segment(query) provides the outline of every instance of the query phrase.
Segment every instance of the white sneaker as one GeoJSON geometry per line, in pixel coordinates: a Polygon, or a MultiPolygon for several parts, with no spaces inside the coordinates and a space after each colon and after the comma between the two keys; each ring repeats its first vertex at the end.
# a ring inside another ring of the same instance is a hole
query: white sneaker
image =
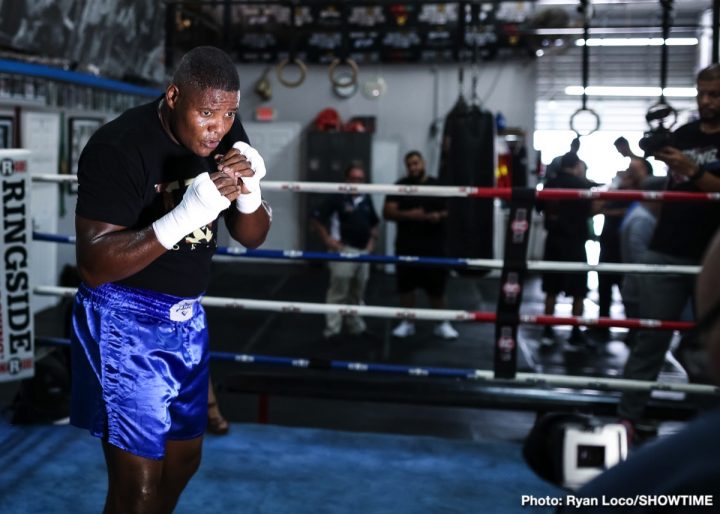
{"type": "Polygon", "coordinates": [[[434,334],[439,337],[445,339],[454,339],[458,338],[459,334],[454,328],[448,321],[445,321],[435,326],[434,330],[434,334]]]}
{"type": "Polygon", "coordinates": [[[404,338],[415,334],[415,327],[413,323],[406,321],[402,321],[392,332],[393,337],[404,338]]]}

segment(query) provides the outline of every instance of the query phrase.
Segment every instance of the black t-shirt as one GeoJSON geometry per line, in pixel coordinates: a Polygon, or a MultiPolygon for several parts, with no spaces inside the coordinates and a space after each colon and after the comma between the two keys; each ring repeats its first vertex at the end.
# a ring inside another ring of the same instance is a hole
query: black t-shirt
{"type": "MultiPolygon", "coordinates": [[[[674,256],[700,259],[720,223],[720,205],[716,202],[663,202],[655,231],[650,245],[651,249],[674,256]]],[[[673,146],[681,150],[708,173],[720,176],[720,134],[706,134],[700,131],[700,121],[695,121],[679,128],[674,134],[675,142],[673,146]]],[[[694,182],[688,180],[687,177],[675,174],[670,171],[667,190],[672,191],[697,192],[701,191],[694,182]]]]}
{"type": "MultiPolygon", "coordinates": [[[[434,222],[424,221],[405,220],[397,222],[397,233],[395,247],[396,255],[440,256],[444,256],[445,232],[445,221],[434,222]]],[[[447,210],[446,198],[440,197],[427,197],[410,195],[406,196],[391,196],[387,197],[386,201],[397,202],[399,210],[409,210],[421,208],[427,213],[447,210]]],[[[397,181],[396,185],[430,186],[439,185],[438,178],[427,176],[424,183],[410,177],[404,177],[397,181]]]]}
{"type": "MultiPolygon", "coordinates": [[[[170,138],[162,127],[158,115],[158,100],[130,109],[98,130],[90,139],[81,154],[78,167],[79,188],[76,214],[87,219],[127,227],[134,230],[145,228],[174,208],[180,201],[186,189],[184,181],[206,171],[216,171],[212,156],[205,158],[196,155],[170,138]]],[[[189,234],[175,246],[137,273],[117,282],[123,285],[185,297],[194,297],[204,292],[210,280],[211,260],[217,245],[217,219],[210,224],[189,234]]],[[[249,141],[240,121],[236,120],[213,154],[225,154],[237,140],[249,141]]]]}
{"type": "Polygon", "coordinates": [[[357,203],[354,195],[332,195],[316,210],[312,213],[313,217],[328,226],[334,214],[338,217],[341,242],[352,247],[362,249],[368,246],[372,229],[378,225],[379,219],[370,196],[364,193],[357,203]]]}
{"type": "MultiPolygon", "coordinates": [[[[559,237],[576,240],[585,240],[589,238],[588,219],[591,214],[591,203],[587,200],[560,200],[537,202],[537,211],[545,211],[544,224],[548,232],[548,237],[559,237]]],[[[589,189],[592,184],[586,179],[578,177],[564,171],[560,171],[544,185],[545,189],[589,189]]]]}

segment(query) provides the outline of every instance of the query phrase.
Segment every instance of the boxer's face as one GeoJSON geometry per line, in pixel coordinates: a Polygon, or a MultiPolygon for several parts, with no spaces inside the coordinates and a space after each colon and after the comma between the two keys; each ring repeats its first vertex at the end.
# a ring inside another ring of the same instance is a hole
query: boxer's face
{"type": "Polygon", "coordinates": [[[174,86],[169,86],[165,99],[170,111],[169,125],[173,135],[181,144],[197,155],[205,157],[210,155],[230,129],[234,121],[239,104],[240,95],[239,91],[226,91],[218,89],[210,89],[200,90],[190,87],[186,87],[181,90],[174,86]]]}

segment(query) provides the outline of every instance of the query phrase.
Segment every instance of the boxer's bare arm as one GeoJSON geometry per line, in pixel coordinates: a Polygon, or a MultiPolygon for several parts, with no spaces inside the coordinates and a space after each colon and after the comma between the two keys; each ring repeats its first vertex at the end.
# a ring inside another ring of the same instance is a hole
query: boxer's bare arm
{"type": "MultiPolygon", "coordinates": [[[[126,227],[89,219],[76,215],[76,254],[79,273],[84,282],[92,287],[126,278],[142,270],[168,250],[160,243],[152,226],[137,230],[126,227]]],[[[237,184],[237,177],[231,173],[217,172],[210,175],[218,191],[230,201],[234,201],[240,193],[240,188],[237,184]]]]}
{"type": "Polygon", "coordinates": [[[232,237],[237,241],[247,248],[255,248],[261,245],[265,240],[270,227],[271,218],[269,213],[263,205],[253,213],[249,214],[244,214],[232,207],[228,209],[225,218],[227,227],[232,237]]]}
{"type": "Polygon", "coordinates": [[[151,226],[140,230],[130,230],[126,227],[105,223],[76,216],[75,224],[76,232],[76,254],[79,273],[83,281],[91,287],[95,287],[104,283],[120,280],[139,272],[168,250],[160,244],[151,226]]]}

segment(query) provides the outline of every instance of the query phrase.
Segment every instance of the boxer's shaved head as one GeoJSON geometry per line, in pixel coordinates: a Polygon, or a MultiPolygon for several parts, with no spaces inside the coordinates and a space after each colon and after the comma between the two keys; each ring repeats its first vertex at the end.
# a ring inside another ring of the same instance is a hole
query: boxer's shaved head
{"type": "Polygon", "coordinates": [[[179,87],[188,86],[198,90],[214,89],[225,91],[239,91],[240,87],[237,68],[229,56],[223,51],[217,48],[209,46],[200,46],[189,51],[183,56],[173,76],[172,82],[179,87]]]}

